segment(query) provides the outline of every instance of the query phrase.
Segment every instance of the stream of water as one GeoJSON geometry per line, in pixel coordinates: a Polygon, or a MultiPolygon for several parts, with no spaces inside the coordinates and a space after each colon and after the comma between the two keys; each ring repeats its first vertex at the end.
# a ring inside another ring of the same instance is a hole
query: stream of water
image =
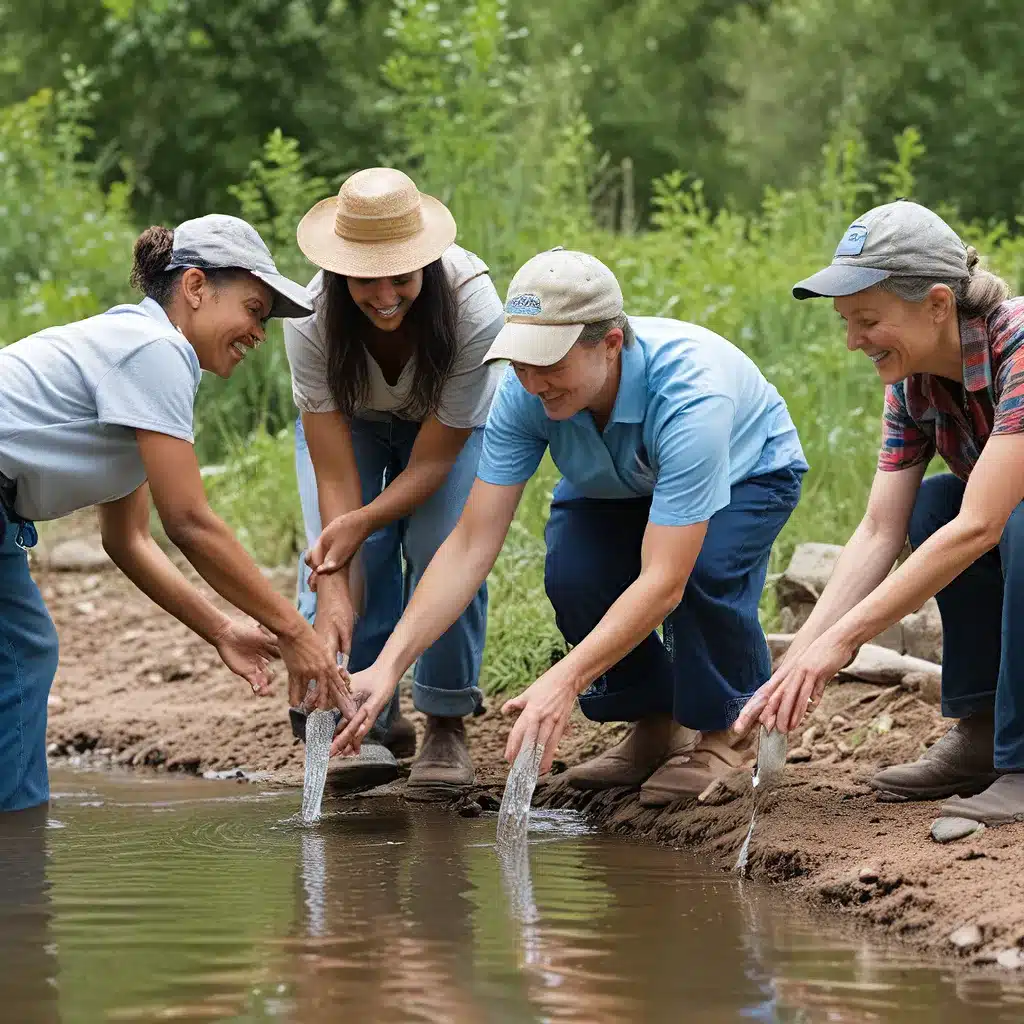
{"type": "Polygon", "coordinates": [[[318,825],[297,823],[300,794],[253,784],[146,775],[56,772],[49,812],[0,817],[0,1020],[14,1024],[95,1024],[108,1021],[357,1022],[697,1022],[984,1024],[1024,1020],[1024,990],[1010,975],[986,977],[923,965],[876,944],[823,929],[820,920],[785,904],[778,893],[706,867],[683,852],[596,833],[572,812],[533,811],[527,841],[495,852],[496,815],[465,820],[445,810],[377,799],[326,803],[318,825]]]}

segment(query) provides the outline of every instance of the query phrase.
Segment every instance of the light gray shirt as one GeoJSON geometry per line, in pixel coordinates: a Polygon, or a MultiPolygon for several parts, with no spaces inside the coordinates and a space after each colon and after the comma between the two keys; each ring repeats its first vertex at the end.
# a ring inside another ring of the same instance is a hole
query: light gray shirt
{"type": "MultiPolygon", "coordinates": [[[[484,263],[475,255],[453,244],[442,256],[443,266],[455,293],[458,309],[455,364],[443,387],[437,418],[446,425],[457,428],[474,428],[484,424],[502,371],[501,365],[483,365],[482,360],[503,323],[503,306],[484,263]]],[[[309,317],[284,321],[285,345],[291,369],[294,401],[300,410],[307,412],[328,412],[338,408],[328,385],[327,364],[327,343],[320,316],[323,275],[318,273],[307,288],[318,310],[309,317]]],[[[366,352],[369,389],[367,402],[356,414],[369,418],[401,409],[408,399],[415,372],[415,357],[405,365],[395,385],[389,385],[376,361],[366,352]]]]}
{"type": "Polygon", "coordinates": [[[139,487],[146,478],[134,431],[137,427],[193,442],[193,404],[202,373],[192,345],[175,329],[158,303],[148,298],[137,304],[120,305],[86,320],[47,329],[0,349],[0,471],[17,483],[16,512],[29,520],[52,520],[79,509],[125,497],[139,487]]]}

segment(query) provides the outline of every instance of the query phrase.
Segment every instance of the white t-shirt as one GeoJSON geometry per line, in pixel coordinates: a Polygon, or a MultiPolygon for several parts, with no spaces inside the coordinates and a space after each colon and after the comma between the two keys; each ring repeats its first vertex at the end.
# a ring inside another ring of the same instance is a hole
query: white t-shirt
{"type": "Polygon", "coordinates": [[[139,304],[119,305],[102,314],[71,324],[47,329],[0,349],[0,472],[17,483],[16,512],[25,518],[40,521],[58,518],[76,510],[125,497],[147,479],[134,433],[137,427],[193,442],[193,403],[202,376],[198,358],[190,343],[175,329],[158,303],[148,297],[139,304]]]}
{"type": "MultiPolygon", "coordinates": [[[[443,266],[455,293],[458,310],[454,366],[443,386],[437,417],[442,423],[455,428],[473,428],[484,425],[502,369],[500,365],[482,363],[483,358],[503,324],[503,305],[490,278],[487,266],[475,255],[453,244],[442,255],[443,266]]],[[[318,310],[309,317],[284,321],[284,338],[292,376],[293,398],[299,409],[308,412],[328,412],[338,408],[328,385],[327,364],[327,342],[320,320],[319,309],[323,283],[323,273],[318,273],[307,288],[318,310]]],[[[357,411],[358,415],[374,419],[374,414],[395,413],[407,403],[415,371],[415,356],[406,364],[394,386],[388,384],[377,362],[366,352],[369,392],[365,406],[357,411]]]]}

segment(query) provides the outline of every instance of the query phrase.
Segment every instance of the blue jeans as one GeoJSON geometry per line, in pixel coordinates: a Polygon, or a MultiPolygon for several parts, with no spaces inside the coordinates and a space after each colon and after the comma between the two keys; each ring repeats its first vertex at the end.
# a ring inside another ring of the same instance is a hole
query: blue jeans
{"type": "MultiPolygon", "coordinates": [[[[676,722],[701,731],[721,730],[731,725],[750,696],[770,675],[771,659],[757,615],[772,546],[799,500],[802,474],[790,468],[741,482],[732,488],[730,504],[710,518],[705,539],[680,603],[663,622],[664,642],[654,631],[579,697],[583,713],[594,721],[635,721],[659,713],[671,714],[676,722]]],[[[602,500],[578,496],[564,480],[556,488],[546,531],[547,555],[544,582],[563,636],[572,645],[581,642],[640,573],[642,539],[648,522],[650,499],[602,500]]]]}
{"type": "MultiPolygon", "coordinates": [[[[994,709],[995,721],[994,767],[1001,772],[1024,772],[1024,642],[1020,639],[1024,610],[1024,503],[1012,511],[997,548],[980,557],[936,595],[943,625],[942,713],[947,717],[959,718],[994,709]]],[[[950,473],[924,479],[912,514],[908,532],[911,544],[915,549],[959,514],[966,484],[950,473]]]]}
{"type": "MultiPolygon", "coordinates": [[[[361,557],[366,584],[364,612],[356,622],[349,665],[353,672],[372,666],[401,616],[408,599],[433,556],[458,521],[475,478],[484,433],[482,427],[471,433],[442,486],[408,517],[376,531],[362,544],[361,557]]],[[[462,615],[416,662],[413,695],[415,708],[433,716],[456,717],[471,714],[483,700],[478,684],[486,631],[487,589],[484,583],[462,615]]],[[[364,504],[371,502],[407,465],[420,425],[393,416],[385,422],[354,418],[351,427],[364,504]]],[[[300,421],[296,425],[296,468],[308,546],[314,544],[321,531],[315,476],[300,421]]],[[[316,595],[307,588],[308,572],[300,556],[300,610],[310,623],[316,618],[316,595]]],[[[385,727],[397,710],[392,705],[381,714],[380,727],[385,727]]]]}
{"type": "Polygon", "coordinates": [[[18,526],[5,520],[0,525],[6,527],[0,547],[0,811],[20,810],[46,803],[49,797],[46,751],[47,699],[57,669],[58,653],[57,633],[38,588],[30,574],[26,551],[17,544],[18,526]]]}

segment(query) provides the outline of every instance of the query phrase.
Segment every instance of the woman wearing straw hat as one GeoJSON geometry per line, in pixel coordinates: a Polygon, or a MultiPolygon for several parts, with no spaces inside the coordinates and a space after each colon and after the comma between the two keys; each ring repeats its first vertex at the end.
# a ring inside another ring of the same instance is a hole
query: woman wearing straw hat
{"type": "Polygon", "coordinates": [[[796,299],[830,297],[847,326],[847,346],[870,357],[885,388],[882,450],[864,518],[849,541],[822,596],[774,676],[752,698],[736,724],[743,731],[758,721],[786,732],[795,729],[831,679],[863,644],[936,596],[943,624],[942,712],[958,722],[917,761],[885,768],[869,781],[882,800],[947,800],[941,813],[996,825],[1024,818],[1024,648],[1020,626],[1024,594],[1024,298],[1012,298],[1004,281],[978,266],[978,257],[937,214],[913,202],[900,201],[874,208],[849,227],[830,266],[793,287],[796,299]],[[938,453],[953,472],[925,477],[926,467],[938,453]],[[891,571],[908,535],[914,553],[895,571],[891,571]]]}
{"type": "Polygon", "coordinates": [[[0,657],[0,811],[21,810],[46,803],[49,796],[45,742],[48,693],[57,667],[57,634],[30,572],[27,551],[37,540],[33,521],[55,519],[96,504],[103,543],[112,560],[152,599],[216,647],[224,663],[261,694],[267,692],[267,661],[279,651],[288,668],[291,697],[301,699],[311,678],[334,700],[352,707],[333,655],[300,614],[267,581],[231,532],[207,505],[193,446],[193,402],[203,369],[225,378],[262,342],[267,318],[302,315],[311,309],[305,288],[281,276],[257,231],[238,218],[213,215],[185,222],[174,231],[149,227],[135,244],[132,280],[146,295],[139,305],[124,304],[84,321],[48,329],[0,350],[0,657]],[[149,493],[170,538],[216,591],[272,633],[228,619],[184,579],[149,534],[149,493]]]}
{"type": "MultiPolygon", "coordinates": [[[[305,255],[322,270],[309,285],[316,312],[285,324],[285,339],[300,418],[296,432],[297,472],[310,551],[300,569],[300,607],[333,649],[350,654],[350,669],[364,669],[375,661],[426,566],[459,517],[475,477],[485,422],[500,371],[481,360],[503,323],[503,309],[484,262],[455,244],[456,222],[440,201],[420,193],[410,178],[394,168],[370,168],[355,173],[342,184],[339,194],[315,205],[298,226],[298,242],[305,255]],[[355,622],[349,568],[358,550],[364,611],[355,622]],[[309,574],[308,565],[327,569],[328,575],[309,574]]],[[[414,705],[428,717],[423,747],[411,771],[406,794],[413,800],[445,799],[462,791],[475,781],[462,720],[481,706],[478,682],[486,623],[486,588],[482,585],[458,620],[417,663],[413,688],[414,705]]],[[[377,784],[397,776],[397,764],[383,747],[367,744],[362,757],[343,760],[335,785],[349,787],[377,784]]],[[[415,734],[392,701],[371,734],[401,757],[415,751],[415,734]]]]}

